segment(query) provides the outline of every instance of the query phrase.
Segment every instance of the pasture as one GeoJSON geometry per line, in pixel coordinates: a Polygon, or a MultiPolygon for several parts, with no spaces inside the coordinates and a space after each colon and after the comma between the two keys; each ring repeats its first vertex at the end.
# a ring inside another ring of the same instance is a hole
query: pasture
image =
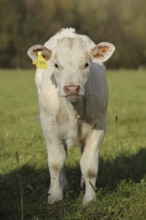
{"type": "Polygon", "coordinates": [[[0,73],[0,220],[80,220],[145,220],[146,218],[146,73],[142,70],[135,71],[129,70],[108,71],[107,76],[109,84],[109,94],[108,123],[106,133],[100,155],[99,170],[97,181],[97,201],[86,207],[81,206],[83,191],[80,187],[80,170],[79,165],[80,151],[77,146],[70,150],[66,164],[66,171],[69,183],[69,190],[66,192],[65,199],[52,205],[47,205],[47,194],[49,183],[49,177],[45,142],[43,138],[38,116],[39,112],[38,107],[37,92],[34,81],[34,70],[1,70],[0,73]]]}

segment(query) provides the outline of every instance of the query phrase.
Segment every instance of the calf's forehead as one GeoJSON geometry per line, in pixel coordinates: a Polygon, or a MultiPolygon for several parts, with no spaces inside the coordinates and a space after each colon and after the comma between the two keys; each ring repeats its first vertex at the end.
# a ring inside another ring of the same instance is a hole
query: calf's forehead
{"type": "Polygon", "coordinates": [[[55,57],[56,61],[63,65],[63,66],[69,64],[80,66],[85,63],[85,62],[89,60],[89,54],[86,48],[85,42],[79,37],[75,38],[64,38],[60,40],[59,41],[56,50],[55,57]]]}

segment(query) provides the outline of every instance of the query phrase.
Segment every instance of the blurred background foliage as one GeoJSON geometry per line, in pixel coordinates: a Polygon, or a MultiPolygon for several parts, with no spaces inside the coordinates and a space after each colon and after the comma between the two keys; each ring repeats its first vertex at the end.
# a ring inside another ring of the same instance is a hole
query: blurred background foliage
{"type": "Polygon", "coordinates": [[[69,27],[74,27],[80,34],[86,34],[97,43],[101,41],[108,41],[114,43],[117,49],[112,59],[108,63],[111,68],[142,68],[146,66],[146,0],[75,0],[1,0],[0,15],[0,68],[28,68],[32,66],[30,61],[26,54],[29,47],[35,44],[42,44],[58,31],[62,28],[69,27]]]}

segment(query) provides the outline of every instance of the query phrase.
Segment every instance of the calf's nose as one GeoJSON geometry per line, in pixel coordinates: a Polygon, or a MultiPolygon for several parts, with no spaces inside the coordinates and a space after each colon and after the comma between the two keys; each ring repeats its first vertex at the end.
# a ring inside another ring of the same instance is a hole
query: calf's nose
{"type": "Polygon", "coordinates": [[[73,95],[74,96],[79,95],[80,90],[80,86],[78,85],[66,85],[68,86],[64,86],[64,91],[67,96],[73,95]]]}

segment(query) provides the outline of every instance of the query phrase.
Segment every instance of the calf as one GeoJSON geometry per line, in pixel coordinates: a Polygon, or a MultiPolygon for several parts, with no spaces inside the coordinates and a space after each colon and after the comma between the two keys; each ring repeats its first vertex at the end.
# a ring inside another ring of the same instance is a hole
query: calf
{"type": "Polygon", "coordinates": [[[99,149],[103,139],[106,123],[106,118],[108,99],[108,90],[105,72],[105,68],[102,63],[109,59],[115,50],[115,46],[111,43],[103,42],[96,45],[87,36],[76,34],[74,29],[70,28],[71,29],[64,29],[55,35],[43,45],[36,45],[31,47],[28,51],[29,57],[35,62],[39,53],[47,61],[48,67],[45,69],[37,69],[35,78],[38,91],[41,123],[43,132],[46,140],[48,153],[48,161],[50,176],[50,187],[48,195],[48,202],[50,204],[63,199],[63,192],[66,188],[68,183],[63,169],[66,158],[66,148],[77,145],[78,142],[83,149],[80,163],[81,171],[85,186],[85,193],[83,201],[83,205],[96,198],[95,189],[96,180],[98,169],[98,165],[99,149]]]}

